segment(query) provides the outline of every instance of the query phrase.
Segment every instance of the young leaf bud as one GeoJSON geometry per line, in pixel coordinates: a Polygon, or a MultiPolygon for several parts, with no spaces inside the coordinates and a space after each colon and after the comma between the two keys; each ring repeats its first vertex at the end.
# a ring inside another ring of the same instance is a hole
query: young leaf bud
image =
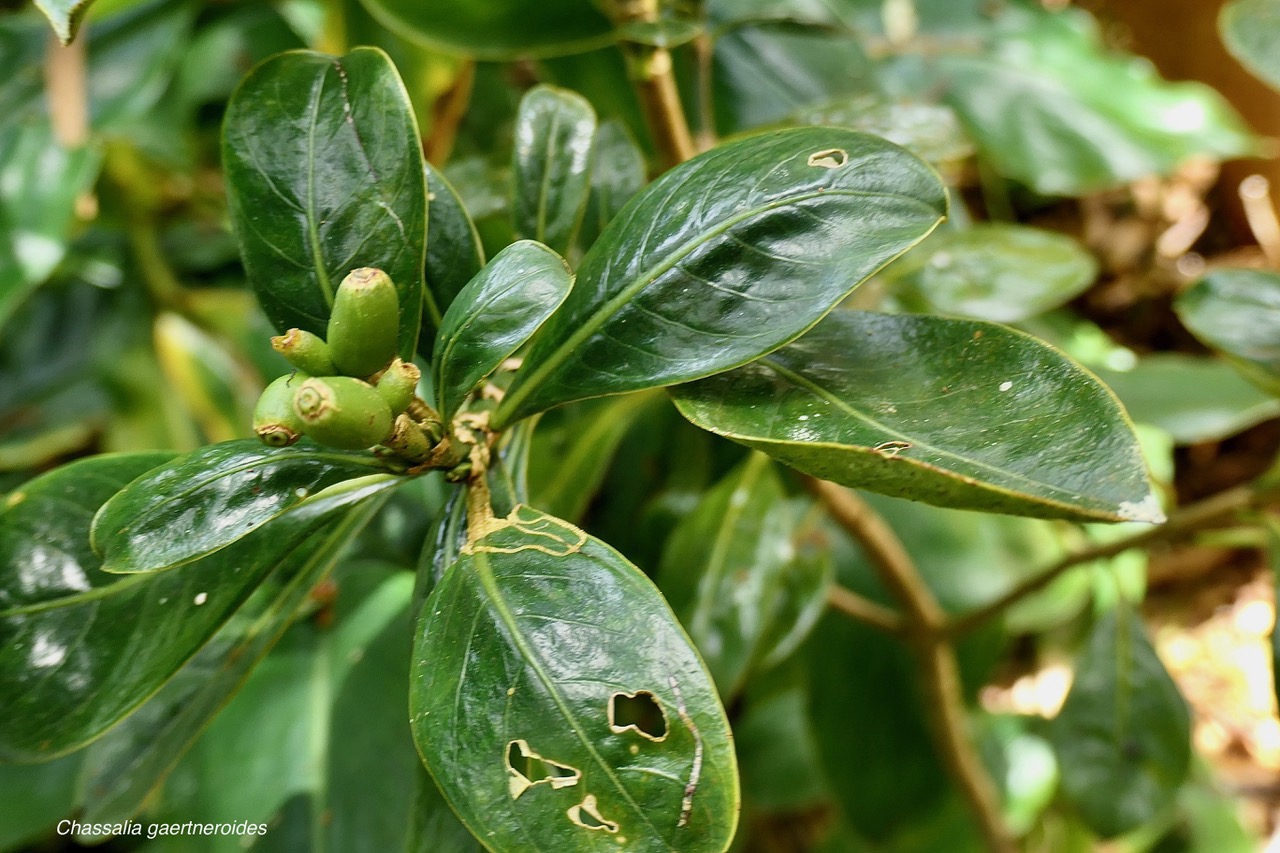
{"type": "Polygon", "coordinates": [[[276,379],[263,391],[255,407],[253,418],[253,428],[255,433],[264,444],[275,447],[287,446],[296,442],[304,432],[302,422],[294,409],[294,399],[297,388],[308,378],[298,373],[292,373],[276,379]]]}
{"type": "Polygon", "coordinates": [[[421,370],[415,365],[395,358],[378,379],[376,386],[378,392],[388,404],[393,414],[404,413],[416,395],[416,389],[421,376],[421,370]]]}
{"type": "Polygon", "coordinates": [[[414,463],[420,463],[426,460],[430,454],[433,445],[429,442],[421,427],[406,414],[400,414],[396,419],[391,436],[383,444],[396,453],[399,457],[414,463]]]}
{"type": "Polygon", "coordinates": [[[325,341],[315,334],[296,328],[291,328],[284,335],[271,337],[272,348],[286,358],[292,366],[309,375],[316,376],[334,375],[337,371],[325,341]]]}
{"type": "Polygon", "coordinates": [[[304,433],[319,443],[342,449],[363,449],[382,443],[392,431],[392,417],[389,407],[372,386],[360,380],[348,377],[309,378],[297,388],[293,404],[294,410],[301,421],[304,433]]]}
{"type": "Polygon", "coordinates": [[[392,281],[382,270],[364,268],[354,270],[343,279],[336,294],[327,330],[327,341],[330,355],[339,371],[348,376],[367,377],[382,369],[395,355],[398,348],[399,316],[398,294],[392,281]]]}

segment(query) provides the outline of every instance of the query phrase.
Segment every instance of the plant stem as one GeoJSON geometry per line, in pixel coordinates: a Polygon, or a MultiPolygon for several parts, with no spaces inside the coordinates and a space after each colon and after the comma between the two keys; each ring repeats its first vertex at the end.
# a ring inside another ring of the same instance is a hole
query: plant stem
{"type": "Polygon", "coordinates": [[[1089,562],[1114,556],[1128,550],[1159,542],[1166,542],[1258,506],[1280,494],[1278,485],[1256,485],[1242,486],[1217,494],[1174,513],[1167,522],[1121,539],[1100,543],[1070,554],[1024,581],[993,601],[975,610],[952,619],[943,627],[944,636],[955,637],[972,630],[1000,613],[1017,601],[1042,589],[1070,569],[1089,562]]]}
{"type": "MultiPolygon", "coordinates": [[[[671,53],[665,48],[628,41],[624,37],[620,43],[653,140],[665,168],[676,165],[694,156],[697,152],[676,84],[671,53]]],[[[607,7],[615,27],[620,29],[628,24],[657,22],[659,9],[656,0],[612,0],[607,7]]]]}
{"type": "Polygon", "coordinates": [[[891,633],[902,633],[904,629],[903,620],[899,614],[838,584],[832,584],[828,591],[827,602],[829,606],[854,619],[891,633]]]}
{"type": "Polygon", "coordinates": [[[980,828],[988,848],[996,853],[1014,853],[1018,847],[1004,823],[996,788],[982,764],[967,728],[965,704],[954,648],[943,629],[948,625],[946,614],[926,584],[904,546],[884,520],[851,491],[826,481],[805,477],[805,485],[825,507],[833,519],[860,544],[880,578],[903,608],[903,634],[916,656],[924,706],[932,724],[936,744],[945,765],[960,788],[980,828]]]}

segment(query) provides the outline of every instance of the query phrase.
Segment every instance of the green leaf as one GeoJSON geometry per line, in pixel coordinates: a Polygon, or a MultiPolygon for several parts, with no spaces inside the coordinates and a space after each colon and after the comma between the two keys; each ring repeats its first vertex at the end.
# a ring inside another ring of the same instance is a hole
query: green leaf
{"type": "Polygon", "coordinates": [[[88,749],[81,777],[84,822],[115,824],[135,815],[224,705],[241,688],[256,665],[292,623],[316,584],[328,574],[348,543],[385,502],[380,499],[349,510],[331,529],[318,532],[324,540],[307,555],[274,575],[154,697],[88,749]]]}
{"type": "Polygon", "coordinates": [[[611,40],[611,25],[591,0],[542,0],[534,10],[521,0],[434,0],[429,5],[415,0],[361,0],[373,16],[397,34],[435,49],[487,59],[501,60],[569,53],[601,46],[611,40]]]}
{"type": "Polygon", "coordinates": [[[64,45],[69,44],[75,37],[86,13],[94,0],[35,0],[35,5],[45,14],[59,39],[64,45]]]}
{"type": "Polygon", "coordinates": [[[494,851],[542,850],[617,851],[726,851],[737,821],[738,788],[731,734],[711,681],[676,620],[650,581],[613,549],[567,523],[523,506],[473,540],[426,601],[417,630],[411,685],[411,718],[418,748],[449,803],[473,833],[494,851]]]}
{"type": "Polygon", "coordinates": [[[306,505],[355,503],[397,483],[373,454],[322,448],[307,441],[287,448],[268,448],[253,439],[208,446],[162,465],[135,480],[104,504],[93,521],[92,545],[103,556],[103,571],[118,573],[148,572],[183,565],[232,544],[275,518],[306,505]]]}
{"type": "Polygon", "coordinates": [[[974,147],[960,123],[956,112],[946,105],[922,101],[886,100],[878,94],[836,100],[801,110],[792,118],[801,124],[843,127],[883,137],[907,149],[939,170],[948,185],[963,183],[962,171],[966,161],[974,155],[974,147]]]}
{"type": "Polygon", "coordinates": [[[497,254],[458,295],[443,318],[432,358],[433,380],[442,415],[448,423],[470,392],[523,345],[564,300],[572,284],[572,276],[567,264],[556,252],[537,242],[520,240],[497,254]]]}
{"type": "Polygon", "coordinates": [[[674,389],[676,405],[693,424],[765,452],[803,472],[849,486],[939,505],[1034,516],[1100,521],[1162,521],[1130,422],[1108,390],[1065,356],[1034,338],[998,325],[962,319],[841,311],[832,314],[799,341],[744,368],[674,389]]]}
{"type": "Polygon", "coordinates": [[[1232,0],[1221,7],[1218,20],[1220,35],[1229,52],[1253,74],[1275,88],[1280,89],[1280,4],[1272,0],[1232,0]]]}
{"type": "Polygon", "coordinates": [[[623,124],[616,120],[609,120],[602,123],[595,137],[588,203],[578,238],[579,245],[589,248],[630,199],[645,186],[647,179],[647,167],[644,155],[623,124]]]}
{"type": "Polygon", "coordinates": [[[1008,9],[1003,34],[985,53],[946,55],[939,60],[939,78],[948,88],[948,99],[964,121],[979,148],[1000,173],[1045,194],[1077,195],[1119,185],[1151,173],[1168,173],[1185,158],[1197,154],[1224,159],[1253,153],[1257,143],[1240,118],[1218,93],[1199,82],[1168,83],[1159,78],[1150,63],[1132,56],[1106,54],[1088,16],[1027,9],[1008,9]]]}
{"type": "Polygon", "coordinates": [[[543,242],[559,253],[567,253],[581,224],[590,188],[596,118],[590,103],[574,92],[540,84],[530,90],[521,100],[516,119],[512,169],[513,202],[511,207],[515,235],[543,242]]]}
{"type": "Polygon", "coordinates": [[[374,267],[384,270],[396,283],[400,298],[400,355],[407,360],[414,354],[420,322],[427,229],[426,175],[417,125],[402,81],[385,53],[373,48],[358,48],[340,59],[306,51],[285,52],[257,66],[242,83],[228,105],[223,132],[223,155],[230,209],[247,274],[269,318],[281,332],[295,326],[324,336],[338,283],[354,267],[374,267]]]}
{"type": "MultiPolygon", "coordinates": [[[[405,711],[411,622],[408,606],[413,582],[409,572],[385,573],[378,564],[357,563],[339,576],[339,594],[332,628],[324,631],[307,622],[296,625],[258,668],[238,696],[222,711],[190,754],[175,771],[170,786],[178,792],[165,803],[164,820],[198,820],[214,823],[247,821],[269,823],[269,832],[246,840],[233,835],[211,840],[194,850],[227,851],[242,849],[252,840],[255,851],[333,850],[354,853],[404,850],[416,759],[405,711]]],[[[178,838],[175,850],[192,850],[194,838],[178,838]]]]}
{"type": "Polygon", "coordinates": [[[434,346],[435,335],[444,314],[463,287],[478,273],[485,263],[484,250],[475,226],[456,191],[441,171],[426,162],[429,219],[430,223],[426,248],[425,284],[423,304],[424,328],[418,342],[419,353],[429,360],[434,346]]]}
{"type": "Polygon", "coordinates": [[[1168,433],[1176,443],[1184,445],[1220,440],[1269,419],[1280,416],[1280,400],[1264,392],[1241,376],[1240,372],[1221,359],[1168,352],[1142,356],[1130,370],[1099,370],[1098,375],[1116,394],[1135,422],[1156,427],[1168,433]]]}
{"type": "Polygon", "coordinates": [[[0,734],[0,760],[44,760],[85,745],[139,706],[208,641],[262,580],[274,571],[290,574],[327,545],[316,533],[332,520],[332,508],[320,503],[298,511],[291,521],[266,530],[190,567],[150,576],[123,577],[104,573],[89,546],[89,525],[94,512],[113,492],[166,458],[157,453],[94,457],[64,466],[11,493],[0,516],[0,692],[0,714],[8,722],[0,734]]]}
{"type": "Polygon", "coordinates": [[[658,583],[701,653],[725,701],[730,701],[741,691],[749,674],[775,651],[769,641],[794,635],[795,616],[801,615],[802,631],[786,645],[792,651],[821,613],[830,576],[830,561],[804,559],[792,537],[798,523],[771,462],[762,454],[755,454],[711,490],[671,533],[659,568],[658,583]],[[788,583],[797,581],[813,593],[803,597],[818,606],[799,607],[799,614],[787,613],[788,583]]]}
{"type": "Polygon", "coordinates": [[[1213,272],[1177,297],[1175,308],[1184,325],[1206,345],[1224,354],[1246,377],[1273,395],[1280,396],[1280,275],[1262,270],[1225,269],[1213,272]]]}
{"type": "Polygon", "coordinates": [[[0,184],[5,190],[0,196],[0,327],[4,326],[30,291],[45,281],[64,257],[75,220],[75,205],[80,196],[89,190],[97,176],[101,158],[97,150],[87,147],[70,150],[56,142],[48,123],[13,123],[0,132],[0,184]]]}
{"type": "Polygon", "coordinates": [[[32,765],[0,765],[0,850],[11,851],[39,849],[38,840],[54,834],[57,822],[73,813],[77,800],[77,780],[83,756],[71,755],[49,762],[32,765]]]}
{"type": "Polygon", "coordinates": [[[567,401],[683,382],[739,366],[790,341],[808,329],[860,283],[926,236],[946,216],[946,193],[933,170],[907,152],[878,138],[837,129],[805,128],[762,135],[723,145],[671,170],[635,197],[611,223],[584,258],[569,298],[536,335],[525,364],[493,418],[496,428],[567,401]]]}
{"type": "Polygon", "coordinates": [[[1049,728],[1061,771],[1062,791],[1087,824],[1103,837],[1113,837],[1150,820],[1172,804],[1191,766],[1190,719],[1186,703],[1151,645],[1139,615],[1124,604],[1098,619],[1076,666],[1075,680],[1060,713],[1049,728]]]}
{"type": "Polygon", "coordinates": [[[414,796],[410,819],[409,840],[405,853],[484,853],[485,848],[471,834],[450,809],[428,771],[418,762],[415,779],[414,796]]]}
{"type": "Polygon", "coordinates": [[[538,420],[531,451],[529,472],[531,504],[549,514],[575,523],[582,518],[603,482],[622,441],[640,413],[661,398],[656,392],[634,394],[588,401],[548,413],[538,420]]]}
{"type": "Polygon", "coordinates": [[[1062,305],[1086,289],[1096,278],[1098,266],[1092,255],[1067,235],[1031,227],[1003,224],[980,224],[964,230],[940,232],[886,271],[886,276],[901,280],[934,311],[1002,322],[1015,322],[1062,305]]]}

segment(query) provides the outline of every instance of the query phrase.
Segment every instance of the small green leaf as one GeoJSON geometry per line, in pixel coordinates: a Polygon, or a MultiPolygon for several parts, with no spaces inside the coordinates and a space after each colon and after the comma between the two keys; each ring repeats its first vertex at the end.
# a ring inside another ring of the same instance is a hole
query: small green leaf
{"type": "Polygon", "coordinates": [[[1152,819],[1171,805],[1190,768],[1190,718],[1186,703],[1150,643],[1139,615],[1124,604],[1097,620],[1075,669],[1075,680],[1060,713],[1049,728],[1061,770],[1062,791],[1088,825],[1105,838],[1115,836],[1152,819]]]}
{"type": "Polygon", "coordinates": [[[349,511],[327,530],[317,532],[323,542],[274,575],[231,618],[226,625],[145,704],[88,749],[81,775],[83,819],[91,823],[120,823],[136,814],[213,718],[244,684],[256,665],[292,623],[316,584],[328,574],[348,543],[384,502],[375,500],[349,511]]]}
{"type": "Polygon", "coordinates": [[[647,179],[647,166],[642,152],[623,124],[614,119],[602,123],[595,137],[588,204],[578,237],[579,245],[588,249],[630,199],[645,186],[647,179]]]}
{"type": "Polygon", "coordinates": [[[388,28],[405,38],[442,51],[495,60],[509,60],[574,52],[604,45],[611,40],[611,26],[597,6],[589,0],[541,0],[535,9],[522,0],[434,0],[427,4],[414,0],[361,0],[369,12],[388,28]]]}
{"type": "Polygon", "coordinates": [[[190,567],[160,574],[123,577],[102,572],[88,542],[91,516],[110,495],[166,458],[155,453],[94,457],[64,466],[11,493],[0,516],[0,714],[7,722],[0,732],[0,761],[45,760],[85,745],[139,706],[205,644],[266,576],[275,571],[290,575],[327,546],[327,538],[315,535],[333,520],[331,508],[319,504],[298,511],[291,521],[272,527],[190,567]]]}
{"type": "Polygon", "coordinates": [[[1184,325],[1206,345],[1224,354],[1246,377],[1273,395],[1280,396],[1280,275],[1262,270],[1225,269],[1211,273],[1177,298],[1175,308],[1184,325]]]}
{"type": "Polygon", "coordinates": [[[1135,422],[1156,427],[1167,432],[1176,443],[1185,445],[1220,440],[1269,419],[1280,416],[1280,400],[1247,381],[1236,369],[1222,359],[1180,353],[1167,352],[1144,355],[1127,371],[1099,369],[1098,376],[1113,390],[1135,422]]]}
{"type": "MultiPolygon", "coordinates": [[[[724,700],[729,702],[742,688],[747,677],[773,650],[768,640],[792,634],[793,625],[778,626],[786,617],[787,580],[792,575],[816,576],[818,608],[800,608],[810,629],[825,603],[825,587],[830,575],[830,563],[802,560],[793,537],[797,521],[770,460],[762,454],[755,454],[712,489],[672,532],[659,569],[658,582],[702,654],[724,700]]],[[[803,634],[787,644],[793,650],[803,634]]]]}
{"type": "Polygon", "coordinates": [[[257,66],[241,84],[228,105],[223,132],[223,156],[230,210],[248,275],[267,315],[281,332],[295,326],[323,336],[339,282],[352,268],[375,267],[384,270],[398,286],[400,314],[399,353],[407,360],[414,354],[421,316],[427,223],[426,178],[418,130],[404,85],[386,54],[374,48],[359,48],[340,59],[307,51],[285,52],[257,66]]]}
{"type": "Polygon", "coordinates": [[[44,13],[61,42],[65,45],[70,43],[75,37],[86,13],[94,0],[35,0],[35,5],[44,13]]]}
{"type": "Polygon", "coordinates": [[[1220,34],[1229,52],[1256,76],[1275,88],[1280,89],[1280,4],[1273,0],[1232,0],[1221,7],[1218,20],[1220,34]]]}
{"type": "Polygon", "coordinates": [[[1009,224],[980,224],[964,230],[940,232],[885,272],[886,276],[901,280],[935,311],[1001,322],[1015,322],[1062,305],[1092,284],[1099,269],[1093,256],[1068,236],[1041,229],[1009,224]]]}
{"type": "Polygon", "coordinates": [[[590,188],[596,121],[594,110],[583,97],[571,91],[539,84],[521,99],[516,121],[512,168],[513,203],[512,208],[513,226],[516,236],[536,240],[563,254],[567,252],[581,224],[590,188]]]}
{"type": "Polygon", "coordinates": [[[731,734],[711,680],[653,583],[614,550],[567,523],[523,506],[470,543],[424,604],[415,642],[410,708],[416,743],[446,799],[472,832],[494,851],[552,850],[725,851],[737,822],[738,788],[731,734]]]}
{"type": "Polygon", "coordinates": [[[75,208],[78,198],[90,188],[98,173],[101,157],[97,150],[87,147],[68,150],[56,141],[48,123],[13,123],[0,132],[0,184],[5,190],[0,196],[0,328],[4,325],[31,291],[46,280],[64,256],[75,221],[75,208]]]}
{"type": "Polygon", "coordinates": [[[537,242],[520,240],[497,254],[457,296],[442,319],[432,358],[433,380],[442,415],[449,422],[471,390],[521,347],[562,302],[570,291],[572,276],[567,264],[556,252],[537,242]]]}
{"type": "Polygon", "coordinates": [[[103,571],[119,573],[149,572],[179,566],[224,548],[275,518],[308,503],[315,505],[322,502],[354,503],[397,483],[373,454],[322,448],[305,441],[292,447],[269,448],[251,439],[208,446],[152,470],[123,489],[104,504],[93,521],[92,545],[103,556],[103,571]],[[350,486],[330,493],[324,490],[352,481],[350,486]]]}
{"type": "Polygon", "coordinates": [[[671,170],[635,197],[611,223],[584,257],[569,297],[535,337],[525,364],[493,418],[498,427],[564,402],[687,381],[739,366],[792,340],[815,323],[856,286],[926,236],[946,215],[946,192],[931,168],[901,148],[867,135],[827,128],[803,128],[752,137],[719,147],[671,170]]]}
{"type": "Polygon", "coordinates": [[[431,356],[436,332],[445,313],[463,287],[478,273],[485,263],[484,250],[475,225],[464,206],[457,192],[440,170],[427,163],[426,170],[430,227],[427,237],[424,297],[423,301],[424,327],[418,342],[419,353],[428,360],[431,356]]]}
{"type": "Polygon", "coordinates": [[[1129,421],[1109,390],[1062,354],[1030,336],[994,324],[949,318],[842,311],[832,314],[799,341],[744,368],[672,390],[678,407],[696,425],[760,450],[804,472],[848,486],[940,505],[1032,516],[1101,521],[1159,521],[1163,519],[1129,421]]]}
{"type": "Polygon", "coordinates": [[[1223,159],[1252,154],[1258,144],[1242,120],[1222,96],[1208,86],[1192,82],[1169,83],[1159,78],[1151,64],[1131,55],[1108,55],[1092,21],[1084,15],[1014,7],[1007,9],[1001,35],[987,51],[950,54],[939,59],[939,80],[981,151],[1002,175],[1018,180],[1041,194],[1079,195],[1125,183],[1148,174],[1170,172],[1187,157],[1198,154],[1223,159]]]}

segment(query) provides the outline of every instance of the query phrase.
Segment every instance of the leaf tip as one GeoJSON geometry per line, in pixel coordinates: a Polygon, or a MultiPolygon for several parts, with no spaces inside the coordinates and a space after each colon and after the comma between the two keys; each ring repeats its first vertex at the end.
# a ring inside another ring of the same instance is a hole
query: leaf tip
{"type": "Polygon", "coordinates": [[[1141,501],[1135,502],[1124,501],[1120,503],[1116,514],[1121,520],[1154,524],[1160,524],[1166,522],[1166,516],[1161,507],[1158,499],[1154,493],[1149,492],[1141,501]]]}

